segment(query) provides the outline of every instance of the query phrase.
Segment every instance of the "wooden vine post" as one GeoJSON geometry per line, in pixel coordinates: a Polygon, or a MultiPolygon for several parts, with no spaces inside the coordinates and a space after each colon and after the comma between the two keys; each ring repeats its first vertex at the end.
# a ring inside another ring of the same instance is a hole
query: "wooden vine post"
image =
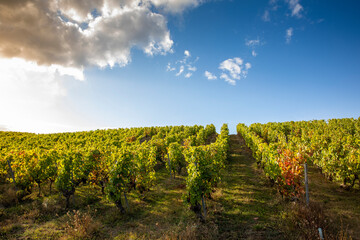
{"type": "Polygon", "coordinates": [[[129,212],[130,210],[129,203],[128,202],[126,193],[124,190],[124,196],[125,204],[128,210],[129,212]]]}
{"type": "Polygon", "coordinates": [[[206,219],[207,214],[206,209],[206,205],[204,197],[204,195],[202,195],[202,206],[204,215],[204,219],[206,219]]]}
{"type": "Polygon", "coordinates": [[[308,179],[308,174],[307,163],[304,163],[304,167],[305,179],[305,189],[306,193],[305,191],[306,197],[306,204],[309,205],[309,194],[308,179]]]}
{"type": "MultiPolygon", "coordinates": [[[[171,173],[171,163],[169,155],[169,153],[167,153],[168,159],[168,163],[170,174],[170,180],[172,178],[171,173]]],[[[175,177],[174,176],[174,178],[175,178],[175,177]]]]}
{"type": "Polygon", "coordinates": [[[322,228],[318,228],[320,240],[324,240],[324,237],[323,233],[322,228]]]}
{"type": "Polygon", "coordinates": [[[7,159],[7,163],[8,163],[9,170],[11,177],[13,180],[15,187],[15,191],[17,191],[16,182],[13,170],[12,171],[11,163],[9,159],[7,159]]]}

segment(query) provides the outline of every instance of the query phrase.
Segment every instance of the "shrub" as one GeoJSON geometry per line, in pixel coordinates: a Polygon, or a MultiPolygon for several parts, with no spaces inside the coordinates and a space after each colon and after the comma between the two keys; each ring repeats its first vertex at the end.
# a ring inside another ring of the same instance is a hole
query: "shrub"
{"type": "Polygon", "coordinates": [[[90,213],[90,209],[88,209],[88,211],[83,213],[78,210],[73,210],[73,212],[68,212],[67,215],[69,219],[65,226],[66,237],[69,239],[90,239],[94,238],[99,235],[101,226],[99,222],[94,220],[91,215],[90,213]]]}
{"type": "Polygon", "coordinates": [[[297,235],[296,238],[299,239],[319,239],[319,228],[321,228],[323,232],[324,238],[327,240],[339,239],[344,240],[348,240],[352,239],[343,225],[339,226],[338,223],[334,223],[326,214],[323,207],[319,203],[312,202],[308,205],[302,202],[295,203],[291,208],[288,214],[289,217],[285,220],[288,226],[287,231],[293,236],[297,235]]]}

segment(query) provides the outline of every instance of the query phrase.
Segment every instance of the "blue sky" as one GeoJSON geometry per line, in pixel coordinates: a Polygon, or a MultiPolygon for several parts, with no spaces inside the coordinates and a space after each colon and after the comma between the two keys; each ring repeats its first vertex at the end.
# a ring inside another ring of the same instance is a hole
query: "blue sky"
{"type": "MultiPolygon", "coordinates": [[[[111,27],[103,25],[100,32],[102,48],[93,47],[90,51],[78,52],[70,47],[71,54],[57,58],[26,52],[9,54],[6,47],[10,40],[0,38],[0,53],[4,62],[21,61],[25,65],[33,62],[36,69],[46,66],[43,70],[27,70],[20,76],[14,67],[8,67],[5,76],[0,77],[0,98],[4,110],[0,118],[0,129],[37,132],[52,132],[124,127],[207,124],[214,123],[218,130],[222,123],[227,123],[234,134],[236,124],[240,122],[248,124],[258,122],[303,120],[354,117],[360,117],[360,27],[360,16],[356,13],[360,7],[359,1],[306,1],[302,0],[238,1],[155,0],[140,8],[142,12],[153,13],[162,18],[127,23],[125,27],[120,24],[111,27]],[[155,39],[154,43],[159,45],[158,49],[153,48],[147,52],[148,43],[146,39],[155,39]],[[62,73],[63,68],[73,70],[68,74],[62,73]],[[150,25],[160,23],[161,28],[150,25]],[[127,41],[133,43],[130,47],[126,45],[127,41]],[[110,67],[113,58],[116,63],[110,67]],[[215,79],[208,79],[210,73],[215,79]],[[125,43],[119,46],[118,41],[125,43]],[[53,78],[49,82],[46,77],[53,78]]],[[[72,24],[93,23],[75,6],[59,5],[60,13],[69,18],[72,24]]],[[[64,35],[64,41],[74,45],[77,37],[64,35]]],[[[18,35],[27,37],[22,27],[14,23],[13,29],[19,28],[18,35]]],[[[31,48],[21,42],[11,48],[31,48]]],[[[0,32],[6,31],[5,20],[0,25],[0,32]]],[[[52,9],[34,4],[46,12],[52,9]]],[[[47,35],[38,34],[37,42],[47,35]]],[[[40,52],[48,48],[39,46],[40,52]]],[[[139,7],[132,4],[129,9],[139,7]]],[[[126,21],[121,17],[121,24],[126,21]]],[[[16,62],[16,66],[24,66],[16,62]]]]}

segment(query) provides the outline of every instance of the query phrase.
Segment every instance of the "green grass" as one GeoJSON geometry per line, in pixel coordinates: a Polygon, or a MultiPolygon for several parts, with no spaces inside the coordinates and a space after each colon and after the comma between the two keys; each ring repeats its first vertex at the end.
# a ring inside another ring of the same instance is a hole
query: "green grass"
{"type": "Polygon", "coordinates": [[[279,226],[279,218],[282,207],[277,196],[275,191],[267,185],[267,182],[262,173],[257,170],[255,160],[251,157],[250,153],[243,144],[242,139],[235,135],[231,135],[230,150],[230,155],[226,170],[223,174],[222,182],[219,187],[221,194],[219,201],[222,207],[221,211],[217,212],[215,216],[215,220],[219,227],[219,235],[221,239],[284,239],[284,235],[278,230],[279,226]]]}

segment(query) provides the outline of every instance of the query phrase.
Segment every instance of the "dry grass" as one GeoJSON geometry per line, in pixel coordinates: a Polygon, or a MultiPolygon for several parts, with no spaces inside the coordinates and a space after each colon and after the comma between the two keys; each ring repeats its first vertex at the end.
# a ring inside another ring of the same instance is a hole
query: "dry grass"
{"type": "Polygon", "coordinates": [[[190,221],[187,225],[180,229],[177,229],[177,231],[171,232],[161,237],[160,239],[169,240],[196,240],[198,239],[203,240],[201,239],[206,240],[219,239],[219,236],[218,227],[214,222],[210,220],[211,221],[208,220],[205,224],[200,222],[199,220],[190,221]]]}
{"type": "Polygon", "coordinates": [[[87,212],[82,212],[78,210],[74,210],[71,212],[67,212],[68,220],[65,225],[65,231],[66,235],[62,238],[65,239],[94,239],[100,236],[101,230],[101,224],[97,221],[93,219],[90,212],[90,208],[89,207],[87,212]]]}
{"type": "Polygon", "coordinates": [[[51,196],[43,198],[43,200],[41,204],[41,209],[42,213],[47,214],[59,214],[62,210],[61,203],[60,205],[59,200],[57,196],[51,196]]]}
{"type": "Polygon", "coordinates": [[[6,184],[2,186],[2,188],[0,198],[0,204],[5,207],[10,207],[16,205],[18,201],[17,198],[17,193],[15,189],[11,185],[7,184],[6,184]]]}
{"type": "Polygon", "coordinates": [[[24,228],[22,226],[20,223],[11,223],[0,227],[0,239],[15,239],[11,236],[13,236],[24,228]]]}
{"type": "Polygon", "coordinates": [[[342,221],[340,225],[328,216],[324,208],[321,204],[314,202],[310,202],[308,206],[303,202],[292,202],[286,211],[284,219],[284,225],[287,227],[286,232],[289,239],[320,239],[319,228],[321,228],[325,240],[336,240],[334,239],[348,240],[352,239],[347,230],[342,223],[342,221]]]}
{"type": "Polygon", "coordinates": [[[324,177],[317,168],[310,166],[309,171],[309,179],[310,197],[311,201],[318,203],[322,206],[327,216],[334,222],[333,227],[336,228],[336,235],[342,231],[349,235],[351,235],[353,239],[360,239],[360,206],[359,201],[360,197],[360,193],[359,189],[355,189],[348,191],[341,188],[339,184],[335,182],[331,182],[324,177]]]}
{"type": "Polygon", "coordinates": [[[318,204],[311,202],[308,206],[302,202],[292,202],[288,208],[285,213],[284,221],[284,225],[287,227],[286,231],[289,238],[296,239],[318,239],[319,235],[318,228],[322,228],[325,233],[329,228],[330,221],[325,215],[323,208],[318,204]]]}

